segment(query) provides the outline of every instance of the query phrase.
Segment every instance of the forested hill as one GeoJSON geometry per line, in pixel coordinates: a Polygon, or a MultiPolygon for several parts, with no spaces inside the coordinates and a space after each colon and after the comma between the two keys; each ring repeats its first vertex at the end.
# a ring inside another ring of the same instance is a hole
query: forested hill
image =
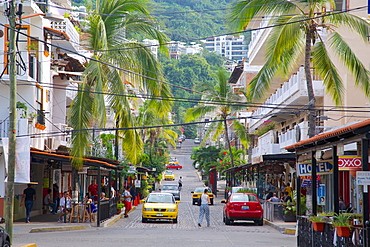
{"type": "MultiPolygon", "coordinates": [[[[199,43],[199,39],[210,36],[219,35],[227,33],[225,22],[225,18],[233,0],[148,0],[148,9],[153,16],[161,23],[161,29],[165,31],[170,38],[175,41],[184,41],[182,42],[194,41],[199,43]]],[[[74,6],[79,6],[83,5],[87,6],[87,2],[91,2],[94,4],[97,0],[72,0],[74,6]]]]}
{"type": "Polygon", "coordinates": [[[233,0],[150,0],[151,7],[150,10],[151,14],[158,19],[161,24],[161,28],[164,29],[171,39],[175,41],[196,41],[200,38],[227,33],[225,23],[226,14],[233,0]]]}

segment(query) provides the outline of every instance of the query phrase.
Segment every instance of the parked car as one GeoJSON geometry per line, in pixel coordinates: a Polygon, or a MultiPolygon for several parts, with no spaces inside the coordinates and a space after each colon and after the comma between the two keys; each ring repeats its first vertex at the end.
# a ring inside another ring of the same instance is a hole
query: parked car
{"type": "Polygon", "coordinates": [[[200,144],[200,139],[199,138],[195,138],[194,140],[194,144],[200,144]]]}
{"type": "Polygon", "coordinates": [[[223,210],[223,220],[226,225],[231,225],[235,220],[252,221],[261,226],[263,225],[263,210],[259,199],[257,195],[252,193],[232,193],[228,199],[221,200],[221,203],[225,203],[223,210]]]}
{"type": "Polygon", "coordinates": [[[177,161],[177,164],[175,163],[170,162],[169,164],[166,164],[166,168],[169,169],[177,169],[178,170],[183,168],[181,164],[180,166],[177,161]]]}
{"type": "Polygon", "coordinates": [[[201,194],[203,194],[205,189],[208,189],[208,193],[210,200],[210,204],[213,205],[214,203],[214,196],[211,189],[208,187],[198,187],[193,191],[190,192],[194,195],[192,195],[192,204],[194,205],[198,203],[198,199],[200,198],[201,194]]]}
{"type": "Polygon", "coordinates": [[[175,180],[175,174],[171,171],[165,171],[164,176],[164,180],[175,180]]]}
{"type": "Polygon", "coordinates": [[[176,201],[180,201],[180,193],[179,188],[177,184],[163,184],[160,190],[161,192],[165,193],[169,193],[173,194],[174,197],[176,201]]]}
{"type": "Polygon", "coordinates": [[[170,220],[174,223],[178,223],[178,205],[174,197],[171,193],[153,192],[148,195],[148,196],[143,205],[142,210],[142,222],[145,223],[149,220],[170,220]]]}
{"type": "MultiPolygon", "coordinates": [[[[4,247],[9,247],[11,246],[10,242],[10,238],[8,234],[4,228],[0,226],[0,230],[1,246],[4,247]]],[[[5,223],[5,218],[1,217],[0,218],[0,223],[5,223]]]]}

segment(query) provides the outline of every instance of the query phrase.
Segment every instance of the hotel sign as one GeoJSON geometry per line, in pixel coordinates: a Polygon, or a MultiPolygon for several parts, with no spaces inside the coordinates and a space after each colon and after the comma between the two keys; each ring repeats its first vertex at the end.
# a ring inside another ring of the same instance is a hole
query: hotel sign
{"type": "MultiPolygon", "coordinates": [[[[327,162],[321,162],[316,164],[316,173],[319,174],[328,174],[332,172],[333,170],[333,166],[331,163],[327,162]]],[[[299,176],[304,176],[311,175],[312,171],[312,165],[311,163],[307,163],[305,164],[298,164],[298,170],[299,176]]]]}

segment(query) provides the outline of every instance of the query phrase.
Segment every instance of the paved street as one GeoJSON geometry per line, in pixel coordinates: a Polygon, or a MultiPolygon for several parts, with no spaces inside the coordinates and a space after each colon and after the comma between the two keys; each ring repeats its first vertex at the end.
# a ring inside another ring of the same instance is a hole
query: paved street
{"type": "MultiPolygon", "coordinates": [[[[139,246],[145,245],[156,246],[249,246],[296,246],[295,241],[295,236],[283,234],[269,226],[257,226],[252,223],[246,222],[236,223],[235,225],[227,226],[222,222],[222,210],[223,204],[219,203],[224,196],[219,194],[215,201],[215,205],[211,206],[211,228],[204,227],[200,228],[196,225],[199,213],[199,206],[192,205],[191,196],[191,191],[196,187],[202,185],[194,169],[191,164],[190,155],[193,144],[192,140],[186,140],[183,144],[181,149],[173,150],[172,156],[177,158],[179,163],[184,166],[182,170],[175,171],[176,177],[175,182],[165,181],[162,183],[176,183],[179,176],[183,176],[183,188],[181,194],[181,202],[179,205],[179,221],[177,225],[169,222],[159,222],[141,223],[141,204],[130,214],[129,218],[122,218],[112,225],[105,228],[90,227],[86,230],[63,232],[35,233],[27,233],[21,235],[15,231],[15,244],[20,243],[37,243],[38,247],[61,246],[139,246]]],[[[219,187],[223,188],[225,183],[220,183],[219,187]]],[[[203,225],[207,225],[204,220],[203,225]]]]}

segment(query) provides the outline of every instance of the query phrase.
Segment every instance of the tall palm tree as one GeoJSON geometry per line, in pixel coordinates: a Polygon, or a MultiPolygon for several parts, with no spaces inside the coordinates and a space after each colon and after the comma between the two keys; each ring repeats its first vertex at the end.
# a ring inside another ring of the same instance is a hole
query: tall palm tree
{"type": "MultiPolygon", "coordinates": [[[[72,165],[78,170],[82,165],[81,159],[88,151],[90,138],[89,127],[95,122],[98,126],[103,127],[106,119],[106,103],[114,110],[117,123],[117,127],[134,127],[136,119],[131,110],[134,98],[130,101],[128,94],[135,97],[134,93],[128,91],[128,85],[152,95],[167,97],[171,95],[169,87],[157,80],[162,80],[162,72],[158,63],[154,56],[147,47],[136,41],[127,38],[140,36],[147,38],[156,39],[161,43],[167,42],[168,38],[156,28],[156,24],[147,12],[146,0],[97,0],[93,13],[88,16],[87,28],[89,49],[93,50],[93,56],[86,69],[83,84],[79,85],[79,90],[71,106],[69,113],[70,124],[76,130],[82,130],[74,134],[72,140],[72,154],[75,158],[72,165]],[[126,71],[132,71],[138,74],[128,73],[126,71]],[[105,95],[98,92],[108,92],[105,95]],[[154,78],[154,80],[146,78],[154,78]]],[[[143,144],[138,131],[134,129],[121,130],[119,134],[122,138],[123,146],[127,159],[133,163],[137,163],[143,148],[143,144]]],[[[166,114],[170,109],[170,104],[165,101],[156,102],[153,100],[152,106],[158,108],[158,114],[166,114]]]]}
{"type": "Polygon", "coordinates": [[[234,93],[232,88],[228,83],[227,72],[220,68],[215,76],[216,84],[214,88],[210,89],[204,97],[204,99],[207,103],[203,104],[199,104],[193,108],[188,109],[185,115],[185,121],[189,122],[204,116],[209,113],[215,114],[215,120],[223,120],[218,122],[212,122],[206,133],[206,138],[211,134],[214,141],[224,132],[226,146],[229,150],[232,167],[234,166],[233,155],[231,148],[229,136],[229,127],[228,122],[232,121],[232,128],[234,129],[237,136],[240,140],[242,145],[247,148],[248,144],[248,137],[246,128],[236,119],[230,118],[240,111],[243,107],[234,103],[242,100],[238,94],[234,93]]]}
{"type": "Polygon", "coordinates": [[[329,55],[329,51],[333,51],[354,76],[356,85],[362,89],[366,96],[370,96],[370,73],[356,56],[344,39],[337,30],[342,26],[358,34],[365,42],[369,35],[369,23],[363,19],[350,13],[337,11],[329,12],[322,11],[328,7],[335,9],[335,0],[307,0],[297,1],[283,0],[278,2],[271,0],[252,0],[250,1],[238,1],[233,7],[229,19],[230,25],[237,30],[244,30],[253,18],[259,18],[264,15],[273,17],[270,25],[274,26],[267,43],[266,62],[254,79],[250,82],[248,90],[249,100],[254,101],[262,99],[268,89],[273,78],[277,75],[289,75],[304,58],[304,69],[306,78],[308,94],[309,126],[309,137],[315,136],[315,117],[313,113],[315,105],[315,98],[312,83],[312,75],[310,69],[311,64],[321,77],[326,91],[332,98],[336,105],[341,105],[344,89],[342,80],[329,55]]]}

